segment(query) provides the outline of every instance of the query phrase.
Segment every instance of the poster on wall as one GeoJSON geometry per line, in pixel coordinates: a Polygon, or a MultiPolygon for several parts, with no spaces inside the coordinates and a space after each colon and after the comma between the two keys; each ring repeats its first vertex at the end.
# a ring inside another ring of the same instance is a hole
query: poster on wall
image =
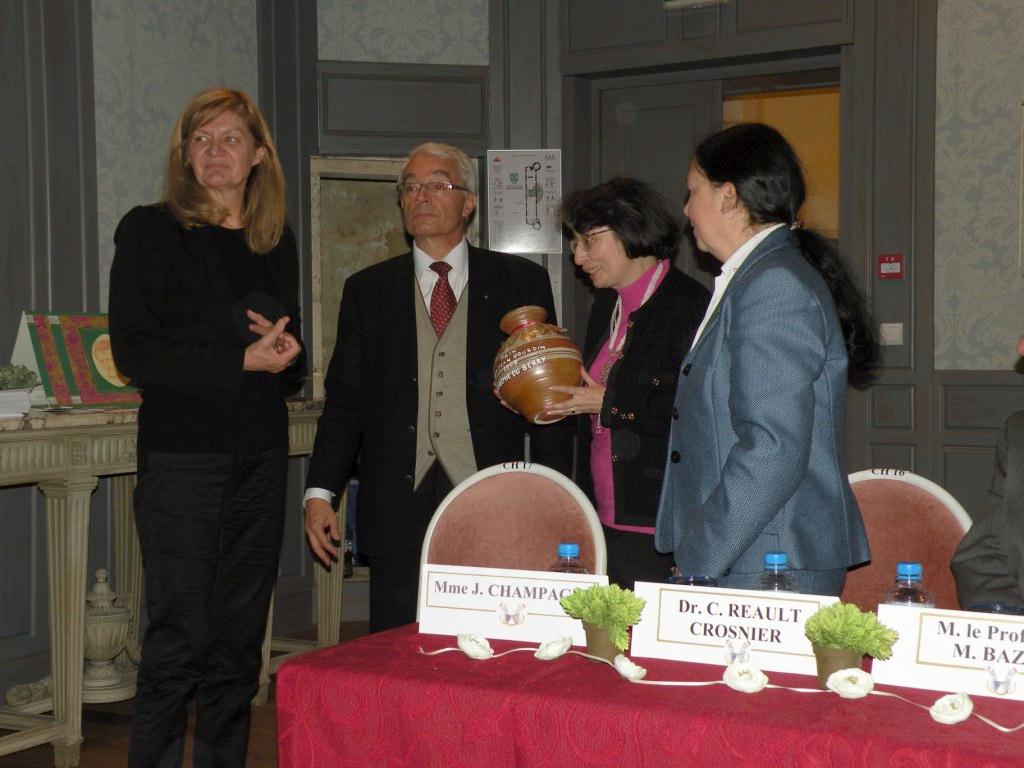
{"type": "Polygon", "coordinates": [[[561,227],[557,213],[562,191],[561,166],[561,149],[539,149],[535,150],[487,150],[487,198],[488,244],[492,250],[521,254],[544,254],[561,253],[562,247],[561,227]]]}
{"type": "Polygon", "coordinates": [[[140,394],[116,368],[111,348],[107,314],[58,314],[23,312],[11,359],[12,364],[23,365],[38,374],[49,402],[61,406],[132,405],[141,402],[140,394]]]}

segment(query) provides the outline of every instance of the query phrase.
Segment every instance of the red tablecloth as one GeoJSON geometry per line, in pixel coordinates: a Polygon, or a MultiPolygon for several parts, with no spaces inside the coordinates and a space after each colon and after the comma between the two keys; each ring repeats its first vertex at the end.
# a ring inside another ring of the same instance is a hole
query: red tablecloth
{"type": "MultiPolygon", "coordinates": [[[[277,680],[279,763],[282,768],[321,766],[397,767],[515,766],[543,768],[743,766],[774,768],[933,768],[1024,766],[1024,732],[1002,734],[975,719],[953,726],[936,724],[927,712],[897,700],[876,696],[846,701],[831,693],[810,694],[770,689],[747,695],[721,685],[698,688],[639,686],[622,679],[611,667],[573,655],[545,662],[526,652],[484,661],[472,660],[459,651],[428,657],[417,652],[455,645],[454,638],[420,634],[410,625],[306,655],[281,666],[277,680]]],[[[652,680],[719,680],[723,667],[637,658],[652,680]]],[[[975,696],[976,710],[1007,726],[1024,721],[1024,703],[975,696]]],[[[814,688],[814,678],[769,672],[771,683],[814,688]]],[[[936,692],[890,688],[913,701],[930,706],[941,695],[936,692]]],[[[516,645],[505,641],[490,641],[496,652],[516,645]]]]}

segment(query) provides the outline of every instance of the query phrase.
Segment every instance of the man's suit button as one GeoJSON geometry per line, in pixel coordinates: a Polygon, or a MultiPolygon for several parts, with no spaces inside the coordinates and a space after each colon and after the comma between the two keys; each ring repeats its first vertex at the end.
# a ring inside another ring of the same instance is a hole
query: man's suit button
{"type": "Polygon", "coordinates": [[[673,450],[670,455],[670,459],[672,463],[679,463],[681,458],[680,454],[677,450],[673,450]]]}
{"type": "Polygon", "coordinates": [[[408,427],[408,431],[411,433],[415,433],[416,431],[416,427],[413,425],[409,425],[408,427]]]}
{"type": "Polygon", "coordinates": [[[435,432],[434,431],[433,436],[434,439],[438,439],[440,436],[439,432],[435,432]]]}
{"type": "Polygon", "coordinates": [[[411,474],[407,474],[403,477],[406,481],[411,482],[413,481],[413,477],[411,474]]]}
{"type": "Polygon", "coordinates": [[[435,394],[436,397],[439,397],[443,396],[443,392],[441,391],[437,391],[435,394]]]}
{"type": "Polygon", "coordinates": [[[438,355],[440,358],[444,358],[446,354],[444,351],[440,351],[438,355]]]}
{"type": "Polygon", "coordinates": [[[413,376],[411,379],[412,382],[415,383],[417,382],[417,377],[413,376]]]}
{"type": "Polygon", "coordinates": [[[672,412],[672,419],[674,420],[678,420],[679,416],[678,411],[676,407],[673,407],[672,412]]]}
{"type": "Polygon", "coordinates": [[[442,414],[442,412],[440,411],[435,411],[434,413],[435,417],[440,417],[442,414]]]}

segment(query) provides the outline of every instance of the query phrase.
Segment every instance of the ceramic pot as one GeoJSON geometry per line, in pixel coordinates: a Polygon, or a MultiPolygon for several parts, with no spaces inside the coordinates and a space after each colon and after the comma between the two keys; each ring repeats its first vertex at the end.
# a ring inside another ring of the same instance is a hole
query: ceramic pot
{"type": "Polygon", "coordinates": [[[569,399],[569,395],[549,390],[552,385],[576,386],[580,384],[581,353],[563,328],[544,322],[547,316],[546,310],[538,306],[525,306],[510,311],[500,320],[500,329],[510,335],[498,350],[493,369],[495,386],[504,401],[530,421],[537,424],[553,423],[561,418],[545,417],[546,410],[558,403],[569,399]]]}
{"type": "Polygon", "coordinates": [[[816,659],[818,679],[820,689],[826,689],[826,683],[830,675],[835,672],[843,669],[854,668],[859,669],[864,655],[854,650],[823,647],[813,643],[812,646],[816,659]]]}
{"type": "Polygon", "coordinates": [[[28,412],[30,408],[30,389],[22,389],[0,390],[0,418],[21,416],[28,412]]]}
{"type": "Polygon", "coordinates": [[[618,655],[623,652],[615,647],[610,638],[609,631],[607,628],[591,624],[587,622],[583,622],[587,643],[587,653],[591,655],[606,659],[610,662],[618,655]]]}

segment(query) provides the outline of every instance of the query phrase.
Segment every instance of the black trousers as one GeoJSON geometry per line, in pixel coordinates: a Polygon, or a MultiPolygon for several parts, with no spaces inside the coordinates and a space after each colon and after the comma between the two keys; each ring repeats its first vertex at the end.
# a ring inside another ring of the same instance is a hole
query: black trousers
{"type": "Polygon", "coordinates": [[[609,582],[617,584],[623,588],[633,589],[635,581],[656,582],[664,582],[669,577],[674,561],[671,553],[661,553],[656,550],[652,534],[619,530],[602,525],[606,541],[609,582]]]}
{"type": "Polygon", "coordinates": [[[245,766],[252,698],[257,691],[261,649],[270,597],[276,579],[283,528],[287,461],[284,449],[245,455],[150,453],[141,456],[134,505],[144,565],[146,607],[149,620],[143,641],[131,733],[128,764],[133,768],[174,768],[182,765],[188,698],[197,694],[194,766],[245,766]]]}
{"type": "Polygon", "coordinates": [[[401,528],[393,532],[396,541],[394,550],[385,556],[366,556],[370,571],[370,632],[374,633],[414,622],[416,615],[421,551],[426,530],[436,508],[454,487],[439,463],[435,461],[415,491],[413,504],[401,528]]]}

